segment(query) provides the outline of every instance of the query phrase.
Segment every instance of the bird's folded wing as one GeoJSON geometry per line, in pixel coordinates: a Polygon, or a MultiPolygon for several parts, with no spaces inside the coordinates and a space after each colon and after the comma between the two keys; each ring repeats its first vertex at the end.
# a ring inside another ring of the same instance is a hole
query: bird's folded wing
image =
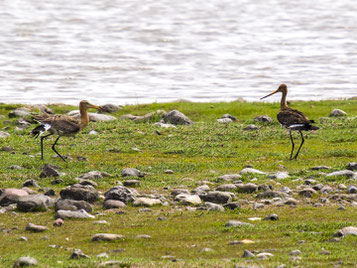
{"type": "Polygon", "coordinates": [[[59,115],[55,116],[53,116],[42,121],[42,123],[49,124],[51,125],[51,128],[63,134],[73,134],[79,131],[80,129],[79,120],[69,116],[59,115]]]}

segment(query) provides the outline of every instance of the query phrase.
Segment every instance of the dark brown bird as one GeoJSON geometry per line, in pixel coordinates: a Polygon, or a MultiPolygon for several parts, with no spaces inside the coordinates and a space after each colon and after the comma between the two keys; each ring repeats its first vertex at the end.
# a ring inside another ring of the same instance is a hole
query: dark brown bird
{"type": "Polygon", "coordinates": [[[317,127],[311,124],[315,122],[313,120],[309,120],[305,115],[305,114],[297,110],[289,108],[286,101],[287,91],[287,84],[281,84],[278,89],[271,93],[261,98],[263,99],[272,95],[278,92],[282,93],[281,103],[280,107],[280,111],[277,115],[278,120],[285,128],[289,130],[289,133],[292,145],[292,148],[290,156],[290,160],[295,159],[298,157],[300,150],[304,143],[304,139],[302,131],[307,131],[320,129],[317,127]],[[297,152],[293,158],[294,146],[294,142],[292,136],[291,131],[299,131],[301,136],[302,140],[297,152]]]}
{"type": "Polygon", "coordinates": [[[71,116],[63,115],[50,115],[45,113],[43,114],[34,116],[34,119],[40,123],[40,125],[33,129],[30,133],[32,135],[36,138],[40,136],[41,144],[41,159],[43,159],[43,141],[45,138],[55,134],[58,136],[52,146],[52,150],[64,161],[65,161],[64,157],[59,154],[55,148],[55,146],[61,136],[73,136],[84,128],[88,125],[89,121],[88,109],[91,108],[100,109],[100,107],[92,104],[85,100],[82,100],[79,104],[80,115],[80,119],[75,118],[71,116]],[[50,134],[43,136],[41,136],[46,130],[50,134]]]}

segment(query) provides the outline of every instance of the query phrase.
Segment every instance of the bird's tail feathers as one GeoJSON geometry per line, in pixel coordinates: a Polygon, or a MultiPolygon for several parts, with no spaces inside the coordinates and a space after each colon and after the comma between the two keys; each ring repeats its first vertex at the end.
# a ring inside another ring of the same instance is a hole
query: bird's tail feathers
{"type": "Polygon", "coordinates": [[[307,125],[309,128],[309,130],[317,130],[320,128],[309,124],[307,125]]]}

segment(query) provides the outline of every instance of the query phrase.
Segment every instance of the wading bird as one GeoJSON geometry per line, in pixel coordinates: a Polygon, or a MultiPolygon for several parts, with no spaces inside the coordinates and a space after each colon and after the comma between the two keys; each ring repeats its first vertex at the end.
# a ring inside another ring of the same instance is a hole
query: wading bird
{"type": "Polygon", "coordinates": [[[92,104],[85,100],[82,100],[79,104],[80,115],[80,119],[75,118],[71,116],[63,115],[55,115],[43,114],[34,116],[34,119],[40,123],[40,125],[33,129],[30,133],[32,135],[36,138],[40,136],[41,144],[41,158],[43,161],[43,140],[48,137],[55,134],[58,136],[52,146],[52,150],[64,161],[65,161],[64,157],[59,154],[56,149],[55,146],[61,136],[73,136],[84,128],[88,125],[89,121],[88,108],[102,109],[100,107],[92,104]],[[50,133],[48,135],[42,136],[42,134],[46,131],[50,133]]]}
{"type": "Polygon", "coordinates": [[[291,138],[292,147],[290,156],[290,160],[295,159],[298,157],[300,150],[304,143],[304,139],[302,131],[307,131],[320,129],[317,127],[311,124],[315,122],[313,120],[309,120],[303,113],[297,110],[289,108],[286,101],[287,91],[287,87],[285,84],[281,84],[278,89],[267,95],[260,99],[263,99],[281,91],[282,95],[281,99],[280,110],[278,114],[277,113],[277,118],[281,125],[282,125],[289,130],[290,140],[291,138]],[[293,158],[294,147],[294,143],[291,131],[299,131],[302,140],[297,152],[293,158]]]}

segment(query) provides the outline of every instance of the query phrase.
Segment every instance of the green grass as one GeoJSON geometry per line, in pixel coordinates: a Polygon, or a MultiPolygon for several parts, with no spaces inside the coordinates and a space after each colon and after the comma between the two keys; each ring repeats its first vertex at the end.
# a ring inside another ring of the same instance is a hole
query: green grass
{"type": "MultiPolygon", "coordinates": [[[[28,135],[30,129],[15,131],[16,119],[7,119],[7,113],[19,105],[0,105],[0,113],[6,117],[0,121],[0,127],[11,134],[10,138],[0,139],[0,147],[8,145],[14,148],[14,153],[0,151],[0,188],[21,187],[25,179],[36,179],[41,187],[52,187],[58,193],[65,186],[74,183],[74,178],[86,172],[94,170],[104,171],[114,175],[97,182],[102,193],[123,180],[121,173],[124,168],[133,167],[147,173],[137,190],[141,193],[162,194],[169,199],[171,189],[180,188],[194,189],[199,181],[206,180],[214,184],[211,189],[217,188],[216,180],[219,175],[238,173],[246,164],[267,172],[277,172],[282,164],[291,175],[288,179],[273,181],[263,175],[257,176],[247,175],[241,179],[247,183],[256,176],[258,184],[272,184],[276,190],[285,185],[295,189],[307,176],[313,176],[320,183],[336,186],[341,183],[348,185],[352,183],[346,178],[326,177],[319,171],[311,171],[311,166],[326,165],[335,170],[345,169],[348,163],[357,160],[357,100],[338,100],[340,101],[293,102],[290,107],[304,111],[309,118],[315,120],[321,130],[305,133],[306,140],[297,161],[288,161],[291,146],[288,134],[276,121],[275,116],[279,109],[278,103],[250,103],[242,102],[220,103],[157,103],[146,105],[126,106],[114,116],[130,114],[141,115],[160,109],[165,110],[179,109],[196,123],[192,126],[179,126],[175,128],[163,129],[153,126],[152,122],[140,123],[124,120],[109,122],[92,123],[75,138],[61,138],[56,149],[63,155],[69,155],[75,160],[64,163],[54,155],[50,145],[55,138],[45,140],[45,160],[41,162],[39,141],[28,135]],[[51,185],[52,178],[39,179],[40,167],[46,163],[54,164],[62,168],[64,182],[56,186],[51,185]],[[216,119],[227,113],[236,116],[239,121],[226,125],[218,124],[216,119]],[[327,118],[333,107],[347,111],[348,116],[341,118],[327,118]],[[255,123],[254,117],[267,114],[273,118],[273,124],[255,123]],[[260,131],[242,131],[245,126],[254,123],[260,127],[260,131]],[[76,156],[85,156],[90,160],[86,162],[76,160],[76,156]],[[98,136],[87,135],[92,128],[99,132],[98,136]],[[20,165],[23,169],[9,169],[10,165],[20,165]],[[175,174],[164,174],[166,169],[172,169],[175,174]],[[157,135],[156,130],[163,135],[157,135]]],[[[293,196],[301,201],[296,208],[267,206],[263,209],[253,210],[251,204],[243,204],[241,209],[223,212],[189,211],[183,206],[155,206],[150,213],[138,212],[138,208],[128,206],[123,214],[103,210],[99,201],[95,206],[96,220],[106,219],[110,225],[94,225],[92,220],[66,220],[64,226],[59,228],[52,227],[55,212],[0,214],[0,267],[10,267],[18,257],[28,255],[36,258],[42,267],[97,267],[102,260],[95,258],[97,254],[115,249],[125,249],[119,253],[110,253],[110,260],[120,260],[123,267],[168,267],[232,267],[236,264],[243,265],[260,265],[272,268],[284,263],[289,267],[297,265],[289,259],[289,251],[300,248],[302,255],[298,265],[304,267],[328,267],[342,262],[344,267],[353,267],[357,262],[356,237],[346,237],[336,244],[329,241],[338,229],[356,224],[357,218],[357,208],[347,206],[347,210],[337,210],[339,204],[334,203],[318,208],[312,207],[311,202],[318,202],[318,196],[309,201],[293,196]],[[250,217],[264,217],[271,213],[278,213],[280,220],[275,222],[267,221],[254,222],[254,228],[224,228],[225,222],[232,219],[246,221],[250,217]],[[108,243],[90,243],[91,236],[99,232],[118,233],[126,236],[125,241],[108,243]],[[269,251],[275,255],[269,260],[241,259],[244,249],[260,252],[269,251]],[[28,222],[49,226],[47,233],[31,233],[24,231],[28,222]],[[92,257],[88,260],[69,260],[72,248],[78,248],[92,257]],[[229,242],[242,239],[253,239],[255,244],[231,246],[229,242]],[[140,234],[152,235],[152,240],[140,240],[135,237],[140,234]],[[165,254],[177,257],[177,262],[161,259],[165,254]],[[331,251],[331,255],[320,255],[322,248],[331,251]],[[28,242],[16,241],[19,236],[27,236],[28,242]],[[167,221],[158,221],[159,216],[167,216],[167,221]],[[47,246],[52,244],[63,246],[55,249],[47,246]],[[202,252],[202,248],[212,248],[212,252],[202,252]]],[[[50,105],[58,113],[64,113],[77,107],[50,105]]],[[[244,200],[255,201],[254,194],[236,194],[238,201],[244,200]]],[[[294,133],[297,147],[300,142],[299,133],[294,133]]]]}

